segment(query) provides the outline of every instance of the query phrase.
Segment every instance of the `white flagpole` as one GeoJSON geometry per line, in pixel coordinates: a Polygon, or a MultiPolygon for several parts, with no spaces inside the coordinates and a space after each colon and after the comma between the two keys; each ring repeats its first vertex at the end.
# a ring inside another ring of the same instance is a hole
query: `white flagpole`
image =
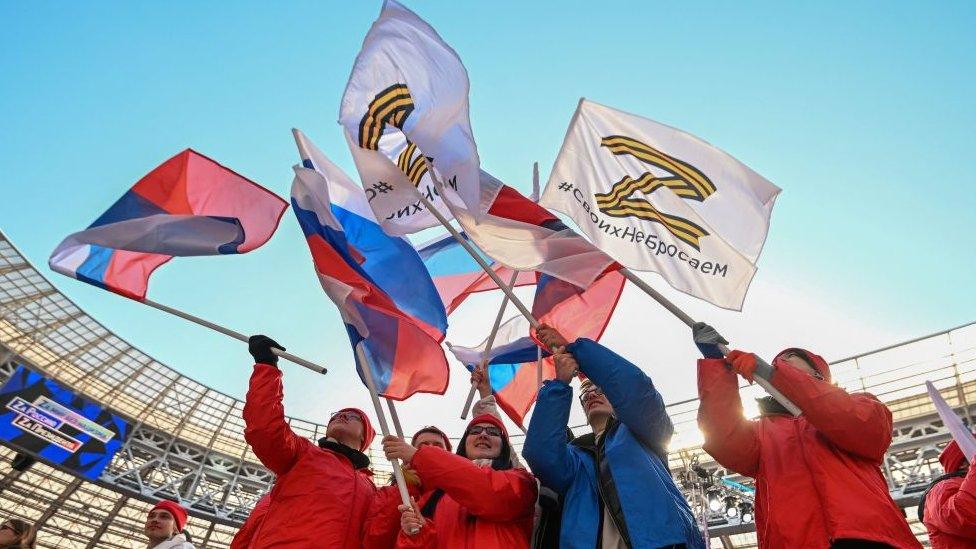
{"type": "MultiPolygon", "coordinates": [[[[248,337],[243,334],[174,308],[153,301],[148,299],[142,299],[141,303],[213,330],[246,343],[248,342],[248,337]]],[[[272,348],[271,350],[275,355],[307,368],[320,374],[326,374],[328,370],[324,367],[299,357],[287,352],[272,348]]]]}
{"type": "MultiPolygon", "coordinates": [[[[491,331],[487,339],[485,348],[482,355],[481,365],[485,365],[487,374],[487,364],[489,360],[489,356],[493,346],[494,340],[500,327],[509,299],[507,293],[503,298],[491,331]]],[[[461,413],[461,419],[466,419],[472,405],[477,389],[476,384],[472,383],[469,393],[461,413]]],[[[519,273],[516,269],[513,273],[509,283],[509,288],[514,288],[519,273]]]]}
{"type": "MultiPolygon", "coordinates": [[[[650,296],[666,309],[673,314],[690,328],[694,326],[695,322],[692,318],[669,300],[651,287],[631,270],[627,268],[621,268],[620,272],[629,280],[650,296]]],[[[795,404],[773,386],[768,378],[769,374],[765,369],[757,368],[754,379],[758,385],[774,398],[795,416],[799,416],[802,412],[795,404]]],[[[723,354],[728,354],[729,350],[725,345],[719,345],[723,354]]]]}
{"type": "MultiPolygon", "coordinates": [[[[362,341],[355,346],[355,352],[373,402],[382,433],[384,437],[389,436],[390,433],[389,428],[374,382],[370,366],[362,349],[362,341]]],[[[390,459],[400,496],[403,504],[410,507],[411,503],[405,480],[400,465],[399,459],[390,459]]]]}
{"type": "Polygon", "coordinates": [[[541,389],[543,381],[543,362],[542,351],[541,347],[537,349],[537,391],[541,389]]]}
{"type": "Polygon", "coordinates": [[[393,400],[385,397],[387,403],[390,414],[394,428],[396,433],[399,438],[404,439],[404,433],[393,400]]]}
{"type": "MultiPolygon", "coordinates": [[[[479,265],[505,294],[528,321],[533,329],[538,329],[540,325],[528,308],[514,293],[511,288],[507,287],[497,274],[477,252],[473,247],[432,204],[423,193],[417,192],[419,200],[479,265]]],[[[443,190],[443,186],[437,178],[432,163],[425,158],[425,162],[428,168],[428,172],[437,189],[443,190]]]]}

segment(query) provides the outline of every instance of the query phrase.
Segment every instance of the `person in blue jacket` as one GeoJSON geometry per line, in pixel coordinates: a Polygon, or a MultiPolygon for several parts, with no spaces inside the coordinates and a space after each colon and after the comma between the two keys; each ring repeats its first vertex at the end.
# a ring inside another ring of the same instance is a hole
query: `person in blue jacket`
{"type": "Polygon", "coordinates": [[[538,339],[553,351],[556,367],[556,378],[545,383],[539,392],[523,449],[523,456],[542,484],[560,493],[564,502],[560,536],[561,548],[644,549],[677,548],[704,549],[705,543],[690,508],[668,471],[666,447],[673,433],[673,425],[667,414],[662,397],[653,386],[651,379],[632,363],[592,340],[581,338],[570,344],[554,329],[544,325],[537,332],[538,339]],[[566,432],[572,401],[571,380],[580,371],[588,378],[581,387],[580,400],[592,431],[567,443],[566,432]]]}

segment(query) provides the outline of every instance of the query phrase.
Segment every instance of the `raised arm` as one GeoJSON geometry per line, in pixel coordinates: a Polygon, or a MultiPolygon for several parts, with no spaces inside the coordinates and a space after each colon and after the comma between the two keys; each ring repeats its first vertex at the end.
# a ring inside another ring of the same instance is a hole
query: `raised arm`
{"type": "Polygon", "coordinates": [[[724,360],[715,358],[706,358],[698,361],[698,389],[700,401],[698,412],[698,424],[704,436],[703,449],[723,466],[747,476],[755,477],[758,471],[760,448],[756,422],[747,420],[744,415],[736,374],[728,369],[724,360]]]}
{"type": "Polygon", "coordinates": [[[249,343],[249,350],[257,362],[251,376],[243,410],[243,416],[245,423],[245,438],[260,461],[277,475],[285,474],[297,460],[301,453],[311,442],[295,434],[286,423],[282,401],[283,397],[282,372],[275,366],[277,359],[270,350],[273,347],[284,349],[267,336],[252,336],[249,343]]]}
{"type": "Polygon", "coordinates": [[[601,388],[614,409],[615,416],[644,444],[661,454],[666,453],[666,447],[673,433],[673,425],[667,413],[663,399],[648,376],[635,365],[607,348],[589,339],[580,338],[565,349],[574,355],[583,373],[601,388]]]}
{"type": "Polygon", "coordinates": [[[579,468],[578,457],[570,450],[567,438],[567,429],[572,401],[572,389],[565,381],[558,379],[545,381],[537,396],[537,401],[528,428],[522,454],[532,471],[540,480],[543,485],[560,493],[565,493],[572,483],[579,468]]]}
{"type": "Polygon", "coordinates": [[[537,485],[532,475],[523,469],[495,470],[489,467],[480,467],[468,459],[435,447],[421,447],[414,455],[411,462],[427,489],[441,489],[455,501],[466,508],[471,514],[495,521],[512,520],[532,514],[537,496],[537,485]]]}

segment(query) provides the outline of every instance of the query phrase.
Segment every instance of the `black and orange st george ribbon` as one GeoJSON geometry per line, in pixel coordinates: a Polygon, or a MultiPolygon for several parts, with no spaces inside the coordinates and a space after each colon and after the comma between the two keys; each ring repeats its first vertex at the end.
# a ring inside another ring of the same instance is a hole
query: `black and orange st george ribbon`
{"type": "Polygon", "coordinates": [[[659,177],[650,172],[646,172],[636,178],[626,176],[614,184],[608,193],[595,193],[596,202],[600,212],[613,217],[633,217],[661,224],[677,238],[700,251],[700,239],[709,234],[706,230],[688,219],[662,212],[644,198],[634,198],[634,193],[650,194],[661,188],[667,188],[681,198],[701,202],[718,190],[709,178],[694,166],[664,153],[638,140],[625,136],[613,135],[602,139],[600,144],[616,155],[630,155],[643,162],[668,172],[671,176],[659,177]]]}

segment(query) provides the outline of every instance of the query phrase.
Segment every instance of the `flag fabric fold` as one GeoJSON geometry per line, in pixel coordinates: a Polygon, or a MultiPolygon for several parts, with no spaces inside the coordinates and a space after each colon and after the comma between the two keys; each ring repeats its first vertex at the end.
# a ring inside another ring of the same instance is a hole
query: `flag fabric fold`
{"type": "Polygon", "coordinates": [[[725,308],[740,310],[767,235],[772,208],[780,189],[728,154],[691,135],[671,127],[585,100],[580,101],[540,202],[543,206],[569,215],[587,237],[601,249],[628,268],[657,272],[675,288],[725,308]]]}
{"type": "MultiPolygon", "coordinates": [[[[470,294],[500,289],[494,281],[458,242],[452,235],[445,234],[417,247],[418,252],[431,276],[448,314],[452,313],[470,294]]],[[[481,255],[504,282],[511,279],[512,269],[498,263],[492,263],[491,258],[481,255]]],[[[520,272],[515,282],[515,287],[536,284],[536,274],[531,271],[520,272]]],[[[468,238],[462,233],[462,237],[468,238]]]]}
{"type": "Polygon", "coordinates": [[[386,235],[377,222],[362,190],[303,135],[295,131],[303,164],[294,168],[296,176],[292,188],[292,205],[310,249],[315,269],[324,290],[339,309],[353,347],[361,344],[368,364],[358,364],[358,368],[370,368],[378,394],[401,401],[418,392],[443,394],[447,387],[449,374],[446,358],[440,345],[447,328],[446,314],[436,289],[417,252],[404,238],[386,235]]]}
{"type": "MultiPolygon", "coordinates": [[[[626,279],[617,268],[611,268],[600,275],[589,287],[581,288],[546,274],[539,273],[532,312],[539,322],[554,327],[570,341],[583,337],[598,341],[608,325],[623,290],[626,279]]],[[[538,348],[529,335],[529,323],[520,315],[503,323],[497,333],[489,354],[488,368],[489,380],[499,406],[518,426],[523,426],[525,416],[535,401],[538,388],[537,357],[538,348]]],[[[453,355],[470,370],[481,362],[488,338],[475,347],[449,346],[453,355]]],[[[556,373],[553,361],[546,352],[543,359],[543,379],[552,379],[556,373]]]]}
{"type": "MultiPolygon", "coordinates": [[[[554,215],[543,207],[530,200],[511,187],[498,183],[500,190],[487,213],[481,220],[475,220],[464,207],[450,198],[445,201],[469,238],[488,256],[507,267],[523,271],[536,271],[548,274],[584,289],[613,264],[614,260],[574,231],[568,228],[554,215]]],[[[490,174],[482,172],[482,179],[497,182],[490,174]]]]}
{"type": "MultiPolygon", "coordinates": [[[[529,323],[523,316],[519,315],[504,322],[499,328],[488,357],[488,376],[492,391],[500,408],[520,427],[524,427],[524,419],[535,400],[537,391],[537,364],[538,348],[535,342],[529,336],[529,323]]],[[[448,344],[449,349],[458,361],[471,371],[481,362],[487,343],[487,338],[477,346],[467,347],[448,344]]],[[[543,361],[545,379],[552,379],[555,374],[551,359],[543,361]]]]}
{"type": "Polygon", "coordinates": [[[276,230],[288,203],[275,194],[207,157],[188,149],[164,162],[141,179],[86,229],[68,236],[52,253],[48,263],[54,271],[136,300],[145,300],[150,276],[154,270],[175,256],[196,256],[246,253],[264,244],[276,230]]]}
{"type": "Polygon", "coordinates": [[[431,164],[446,185],[450,186],[476,219],[485,213],[497,190],[479,183],[479,158],[470,123],[468,102],[469,82],[467,72],[456,53],[428,23],[394,0],[385,0],[379,17],[368,32],[355,62],[341,102],[340,119],[369,200],[378,220],[390,234],[403,235],[438,223],[418,202],[418,192],[436,202],[437,192],[424,178],[431,164]]]}

